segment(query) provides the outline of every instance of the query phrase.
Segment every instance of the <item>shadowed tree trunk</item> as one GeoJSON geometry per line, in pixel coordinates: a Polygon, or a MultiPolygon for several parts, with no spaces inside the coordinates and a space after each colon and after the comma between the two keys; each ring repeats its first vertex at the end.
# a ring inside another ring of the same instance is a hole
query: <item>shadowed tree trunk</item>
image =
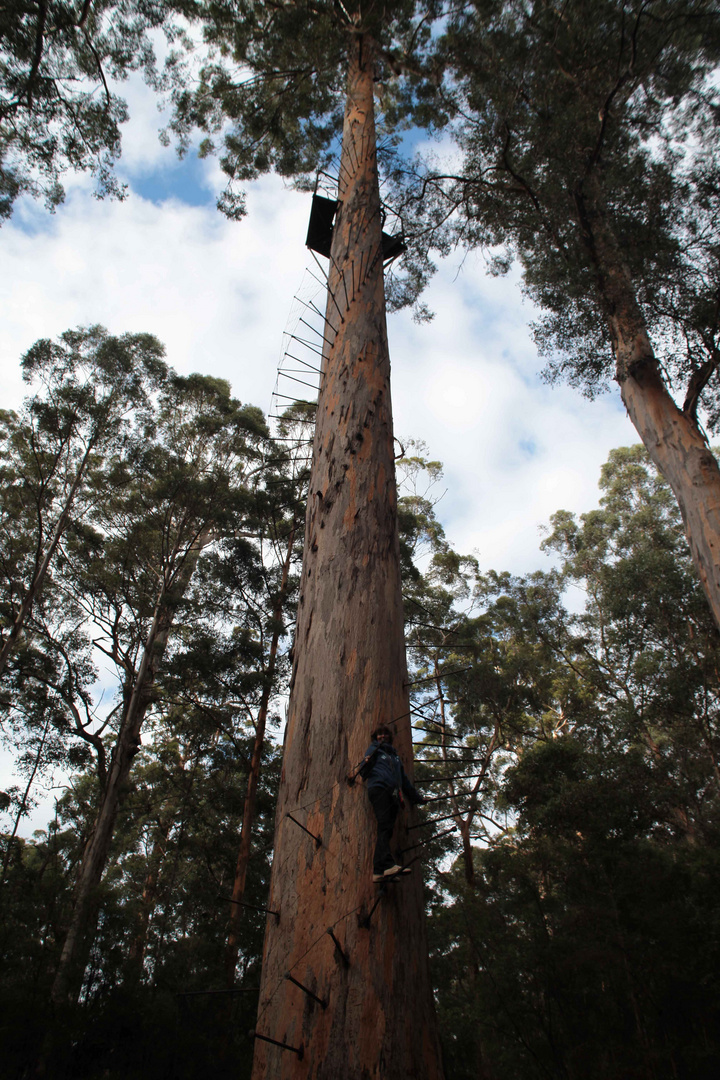
{"type": "Polygon", "coordinates": [[[408,877],[388,886],[368,924],[365,919],[379,895],[371,877],[376,825],[363,786],[346,784],[345,775],[361,758],[376,723],[396,721],[396,746],[410,774],[413,770],[401,590],[389,366],[386,332],[380,214],[373,107],[373,42],[359,33],[352,41],[339,185],[339,207],[332,240],[322,379],[317,414],[289,712],[278,806],[269,907],[281,915],[267,920],[252,1080],[303,1078],[315,1080],[439,1080],[442,1074],[429,972],[419,863],[408,877]],[[286,972],[318,996],[326,1008],[286,978],[286,972]],[[262,1036],[292,1045],[296,1051],[277,1047],[257,1037],[262,1036]],[[346,965],[327,931],[330,926],[348,960],[346,965]],[[320,847],[289,815],[320,839],[320,847]]]}
{"type": "Polygon", "coordinates": [[[160,874],[167,847],[167,843],[172,823],[172,819],[169,813],[164,820],[158,820],[154,833],[154,837],[136,920],[134,933],[128,954],[128,962],[132,980],[139,982],[142,976],[151,918],[157,902],[160,874]]]}
{"type": "Polygon", "coordinates": [[[17,832],[22,818],[26,812],[32,786],[45,749],[45,745],[51,721],[49,712],[35,757],[32,769],[17,811],[12,831],[6,842],[6,847],[3,859],[2,868],[0,872],[0,885],[4,884],[12,853],[17,832]]]}
{"type": "Polygon", "coordinates": [[[153,684],[167,644],[177,610],[189,585],[200,554],[212,535],[212,527],[206,527],[185,555],[178,570],[163,582],[142,656],[123,714],[96,820],[82,856],[73,898],[72,913],[51,993],[52,999],[56,1004],[76,1000],[81,987],[91,936],[89,930],[96,904],[97,890],[107,862],[120,802],[127,785],[133,760],[140,746],[140,734],[143,721],[153,698],[153,684]]]}

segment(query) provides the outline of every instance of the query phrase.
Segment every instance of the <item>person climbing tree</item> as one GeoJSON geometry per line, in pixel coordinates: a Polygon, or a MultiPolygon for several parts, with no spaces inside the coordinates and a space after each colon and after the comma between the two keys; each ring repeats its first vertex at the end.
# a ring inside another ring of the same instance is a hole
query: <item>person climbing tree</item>
{"type": "Polygon", "coordinates": [[[390,845],[393,830],[400,807],[404,805],[403,792],[416,806],[424,802],[406,775],[400,757],[392,744],[393,738],[390,728],[382,724],[371,735],[372,740],[357,774],[366,782],[367,792],[377,820],[377,837],[373,861],[373,882],[380,882],[393,876],[412,872],[409,867],[403,867],[393,856],[390,845]]]}

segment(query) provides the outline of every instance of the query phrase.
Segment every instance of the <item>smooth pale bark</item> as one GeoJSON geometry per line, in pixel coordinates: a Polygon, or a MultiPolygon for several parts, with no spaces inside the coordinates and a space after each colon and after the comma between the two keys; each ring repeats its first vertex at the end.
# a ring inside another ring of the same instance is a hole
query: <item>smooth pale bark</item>
{"type": "Polygon", "coordinates": [[[681,512],[692,557],[716,623],[720,629],[720,467],[692,416],[678,408],[668,391],[650,341],[646,324],[627,265],[624,261],[617,239],[603,209],[602,192],[591,189],[590,197],[582,202],[580,211],[588,245],[597,269],[599,290],[605,310],[616,362],[616,376],[628,414],[652,460],[672,489],[681,512]]]}
{"type": "Polygon", "coordinates": [[[252,833],[268,711],[274,680],[277,655],[282,625],[282,617],[287,597],[289,575],[297,525],[293,524],[283,565],[280,587],[273,611],[273,632],[270,645],[266,678],[259,707],[243,812],[239,847],[230,908],[226,954],[226,985],[230,989],[234,986],[239,952],[242,906],[251,851],[252,833]]]}
{"type": "Polygon", "coordinates": [[[153,618],[141,659],[122,718],[95,824],[84,849],[74,893],[72,913],[51,993],[52,1000],[57,1004],[76,1000],[81,987],[91,936],[90,930],[97,892],[108,858],[120,802],[127,788],[132,762],[139,748],[142,724],[153,697],[153,686],[159,665],[164,654],[177,610],[188,587],[202,550],[212,535],[211,527],[206,527],[187,552],[176,575],[166,578],[159,594],[153,618]]]}
{"type": "MultiPolygon", "coordinates": [[[[378,898],[371,871],[376,826],[363,785],[346,783],[346,775],[361,758],[376,723],[397,721],[395,745],[411,775],[412,754],[402,609],[394,459],[373,105],[373,45],[360,35],[352,42],[339,186],[340,203],[332,242],[322,378],[314,444],[291,693],[277,816],[269,907],[280,912],[279,924],[268,916],[256,1032],[303,1049],[303,1056],[256,1039],[252,1080],[410,1080],[439,1080],[442,1072],[428,965],[420,864],[407,878],[390,886],[366,927],[359,921],[378,898]],[[284,977],[287,971],[327,1003],[324,1009],[284,977]],[[345,967],[326,928],[331,927],[350,960],[345,967]],[[287,816],[289,812],[322,840],[321,848],[287,816]]],[[[398,847],[407,845],[405,825],[400,824],[398,847]]]]}

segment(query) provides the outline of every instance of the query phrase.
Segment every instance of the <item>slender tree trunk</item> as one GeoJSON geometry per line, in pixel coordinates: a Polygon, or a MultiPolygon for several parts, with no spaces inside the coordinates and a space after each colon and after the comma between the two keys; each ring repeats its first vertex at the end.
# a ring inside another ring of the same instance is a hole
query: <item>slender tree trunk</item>
{"type": "Polygon", "coordinates": [[[413,768],[403,624],[395,479],[373,104],[373,42],[365,35],[352,38],[339,187],[340,203],[332,242],[322,379],[317,414],[289,712],[277,815],[269,907],[280,913],[279,922],[268,916],[256,1034],[287,1043],[299,1052],[278,1047],[256,1037],[253,1080],[338,1080],[440,1080],[440,1056],[428,966],[420,867],[379,895],[371,877],[376,825],[363,787],[347,785],[345,775],[362,756],[376,723],[397,721],[395,744],[410,774],[413,768]],[[323,1000],[325,1008],[285,977],[287,973],[323,1000]],[[327,931],[331,927],[348,961],[344,961],[327,931]],[[320,847],[289,815],[320,839],[320,847]]]}
{"type": "Polygon", "coordinates": [[[261,760],[269,705],[273,688],[277,654],[282,626],[282,616],[287,598],[288,582],[297,525],[293,522],[283,567],[280,587],[273,610],[273,630],[266,673],[266,678],[261,697],[243,811],[239,848],[230,908],[228,934],[226,950],[226,983],[229,990],[234,986],[238,959],[242,910],[241,902],[244,896],[248,866],[251,852],[251,844],[261,760]]]}
{"type": "Polygon", "coordinates": [[[139,982],[143,972],[143,963],[147,944],[150,921],[157,901],[160,870],[165,856],[168,838],[172,822],[171,815],[164,821],[159,821],[154,836],[151,853],[148,862],[148,869],[145,877],[135,931],[129,950],[128,957],[132,980],[139,982]]]}
{"type": "Polygon", "coordinates": [[[126,791],[133,759],[139,749],[141,727],[152,700],[154,679],[166,648],[175,615],[192,577],[200,554],[212,531],[207,527],[185,557],[184,564],[171,586],[163,584],[135,680],[121,722],[95,824],[83,852],[74,893],[72,913],[51,993],[52,1000],[57,1004],[75,1000],[80,990],[91,937],[89,930],[98,887],[107,862],[120,802],[126,791]]]}
{"type": "Polygon", "coordinates": [[[15,820],[12,832],[7,840],[7,844],[3,860],[2,871],[0,875],[0,884],[4,883],[8,868],[15,839],[21,819],[25,813],[32,786],[41,761],[50,724],[50,716],[48,715],[30,776],[27,783],[15,820]]]}
{"type": "Polygon", "coordinates": [[[178,814],[174,815],[175,820],[179,820],[179,825],[173,837],[169,872],[165,874],[164,891],[165,897],[152,959],[152,985],[156,988],[162,983],[163,975],[161,962],[171,913],[175,888],[179,873],[188,819],[191,815],[190,802],[198,772],[201,750],[197,748],[189,770],[185,768],[188,759],[181,757],[182,781],[183,791],[178,814]]]}
{"type": "MultiPolygon", "coordinates": [[[[457,815],[455,821],[460,831],[463,851],[463,859],[465,879],[469,885],[473,885],[475,881],[473,852],[470,836],[470,831],[473,819],[472,813],[468,814],[467,818],[463,819],[460,813],[459,804],[453,781],[449,781],[450,801],[453,812],[457,815]]],[[[446,749],[447,721],[444,694],[437,656],[434,656],[434,673],[440,711],[440,719],[441,729],[440,738],[442,750],[442,756],[448,769],[450,768],[446,749]]]]}
{"type": "Polygon", "coordinates": [[[650,341],[646,324],[629,271],[605,211],[599,182],[588,183],[589,197],[580,200],[580,214],[588,245],[597,269],[599,289],[605,309],[616,362],[616,376],[628,414],[651,458],[672,489],[681,512],[692,556],[715,621],[720,629],[720,468],[692,416],[679,409],[667,389],[650,341]]]}
{"type": "Polygon", "coordinates": [[[40,560],[10,631],[0,650],[0,674],[2,674],[11,653],[16,644],[34,602],[41,590],[51,562],[68,524],[73,502],[84,477],[88,462],[95,445],[95,438],[89,441],[86,449],[45,552],[40,560]]]}

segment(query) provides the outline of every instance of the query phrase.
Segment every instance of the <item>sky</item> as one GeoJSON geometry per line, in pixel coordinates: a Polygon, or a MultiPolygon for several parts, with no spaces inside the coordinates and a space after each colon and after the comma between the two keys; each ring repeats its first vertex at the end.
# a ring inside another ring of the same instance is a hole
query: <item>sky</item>
{"type": "MultiPolygon", "coordinates": [[[[241,222],[228,222],[214,206],[224,183],[216,162],[189,155],[183,162],[157,139],[163,120],[154,98],[137,77],[121,88],[130,110],[118,172],[130,191],[124,202],[94,199],[91,177],[68,177],[66,202],[52,215],[33,200],[21,199],[11,220],[0,228],[0,408],[16,408],[27,390],[20,376],[19,357],[39,338],[55,337],[66,329],[100,323],[114,333],[151,332],[166,345],[168,362],[181,373],[199,372],[228,379],[236,396],[269,412],[288,320],[308,286],[307,268],[318,270],[304,244],[311,196],[294,191],[273,176],[247,187],[248,216],[241,222]]],[[[444,462],[444,494],[436,509],[452,547],[464,554],[475,553],[482,568],[522,573],[549,567],[549,557],[538,551],[542,528],[558,508],[581,513],[597,506],[599,470],[612,448],[638,442],[616,389],[591,403],[567,386],[548,387],[538,376],[542,367],[528,326],[536,313],[521,294],[517,276],[489,277],[480,253],[456,254],[443,261],[424,298],[436,315],[430,324],[416,325],[407,311],[388,318],[395,431],[401,443],[412,437],[426,442],[430,456],[444,462]]],[[[43,817],[38,811],[22,830],[28,836],[43,817]]],[[[8,780],[8,760],[0,764],[0,789],[8,780]]]]}

